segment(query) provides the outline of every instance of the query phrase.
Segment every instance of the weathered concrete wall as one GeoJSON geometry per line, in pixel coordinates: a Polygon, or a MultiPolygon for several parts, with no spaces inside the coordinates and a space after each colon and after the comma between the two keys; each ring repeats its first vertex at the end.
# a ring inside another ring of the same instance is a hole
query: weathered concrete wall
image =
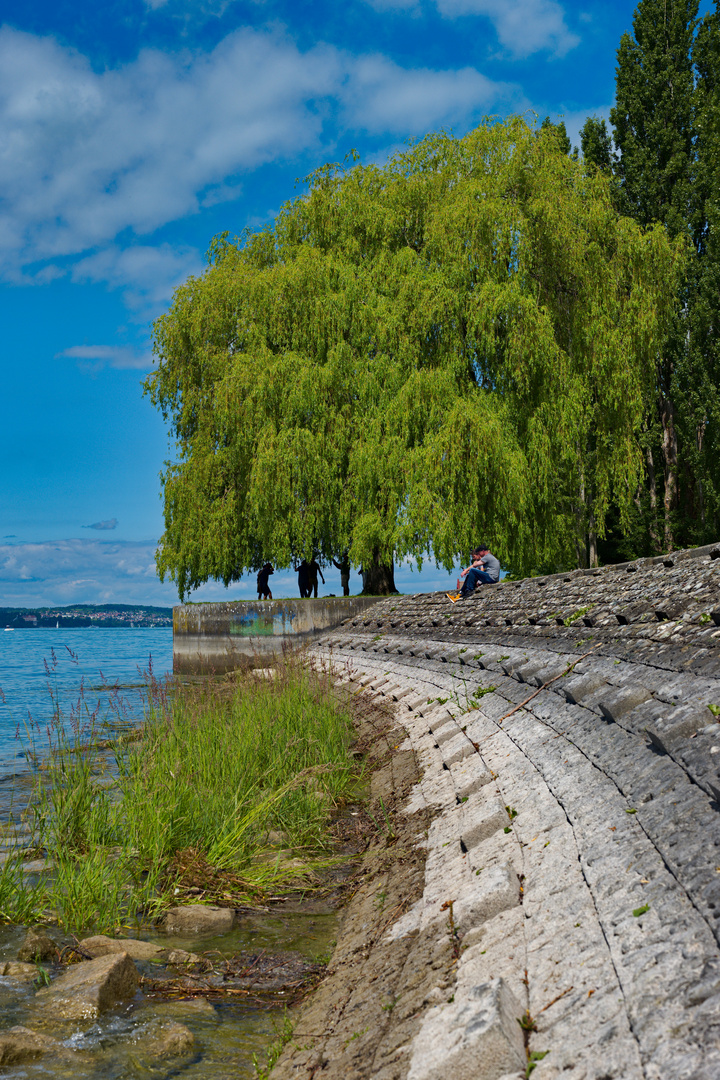
{"type": "Polygon", "coordinates": [[[380,598],[351,597],[247,602],[234,602],[178,605],[173,610],[173,665],[175,673],[188,674],[223,673],[249,664],[261,666],[286,649],[310,642],[347,619],[359,617],[380,598]]]}

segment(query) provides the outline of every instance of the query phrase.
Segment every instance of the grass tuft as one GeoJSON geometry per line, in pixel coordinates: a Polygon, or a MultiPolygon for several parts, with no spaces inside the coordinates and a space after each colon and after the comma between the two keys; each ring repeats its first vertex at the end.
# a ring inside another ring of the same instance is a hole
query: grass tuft
{"type": "Polygon", "coordinates": [[[189,888],[209,902],[238,904],[258,901],[270,892],[313,887],[318,869],[334,863],[327,827],[331,813],[358,787],[361,767],[348,750],[353,735],[352,714],[337,698],[328,677],[292,660],[276,665],[274,678],[260,679],[251,672],[235,673],[233,680],[211,681],[188,687],[148,683],[145,721],[140,740],[118,739],[109,750],[107,740],[100,745],[86,725],[64,724],[58,715],[52,727],[50,751],[42,761],[30,809],[34,854],[52,860],[55,868],[34,881],[11,859],[0,871],[0,919],[24,924],[52,916],[66,928],[104,931],[150,921],[189,888]]]}

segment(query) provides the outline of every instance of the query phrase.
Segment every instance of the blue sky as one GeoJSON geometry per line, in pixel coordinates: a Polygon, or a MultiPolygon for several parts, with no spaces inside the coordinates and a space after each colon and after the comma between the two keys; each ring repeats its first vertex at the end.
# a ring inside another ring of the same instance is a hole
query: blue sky
{"type": "MultiPolygon", "coordinates": [[[[156,580],[152,554],[163,527],[158,472],[172,452],[161,419],[141,395],[140,382],[152,364],[149,324],[166,309],[175,286],[203,267],[203,255],[213,234],[261,225],[297,192],[295,179],[357,147],[363,160],[382,160],[406,139],[444,126],[461,135],[487,116],[529,111],[564,119],[573,140],[587,115],[607,116],[613,99],[615,52],[622,32],[631,28],[634,3],[619,0],[564,3],[553,0],[278,0],[109,0],[103,4],[63,0],[5,0],[0,38],[0,309],[3,357],[0,530],[0,604],[99,602],[173,603],[175,586],[156,580]]],[[[444,587],[449,576],[431,566],[418,575],[402,568],[397,579],[403,591],[444,587]]],[[[210,583],[194,599],[224,599],[253,594],[254,575],[227,591],[210,583]]],[[[276,591],[295,592],[293,577],[278,574],[276,591]]],[[[339,592],[338,573],[331,571],[327,591],[339,592]]]]}

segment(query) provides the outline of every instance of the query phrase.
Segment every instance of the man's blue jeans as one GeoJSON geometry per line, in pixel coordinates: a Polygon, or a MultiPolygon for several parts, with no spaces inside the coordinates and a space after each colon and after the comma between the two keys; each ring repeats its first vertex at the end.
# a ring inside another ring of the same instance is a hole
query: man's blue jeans
{"type": "Polygon", "coordinates": [[[485,571],[474,568],[469,570],[465,578],[463,586],[461,591],[461,595],[466,596],[471,594],[479,583],[495,583],[493,578],[485,571]]]}

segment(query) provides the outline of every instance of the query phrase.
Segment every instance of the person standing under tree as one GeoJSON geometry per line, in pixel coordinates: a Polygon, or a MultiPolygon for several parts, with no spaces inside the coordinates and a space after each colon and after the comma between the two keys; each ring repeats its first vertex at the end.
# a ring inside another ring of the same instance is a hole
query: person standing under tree
{"type": "Polygon", "coordinates": [[[320,567],[314,558],[307,566],[307,590],[306,594],[309,598],[311,594],[314,590],[314,598],[317,598],[318,590],[318,572],[324,585],[326,583],[320,567]]]}
{"type": "Polygon", "coordinates": [[[257,575],[257,584],[258,600],[265,599],[272,600],[272,594],[270,589],[268,580],[269,576],[274,573],[274,569],[270,563],[265,563],[257,575]]]}
{"type": "Polygon", "coordinates": [[[341,586],[343,590],[343,596],[349,596],[350,561],[347,553],[345,553],[341,556],[341,560],[339,563],[334,559],[332,560],[333,564],[340,572],[341,582],[341,586]]]}
{"type": "Polygon", "coordinates": [[[298,584],[301,599],[310,596],[309,580],[309,565],[304,558],[299,565],[295,569],[298,573],[298,584]]]}

